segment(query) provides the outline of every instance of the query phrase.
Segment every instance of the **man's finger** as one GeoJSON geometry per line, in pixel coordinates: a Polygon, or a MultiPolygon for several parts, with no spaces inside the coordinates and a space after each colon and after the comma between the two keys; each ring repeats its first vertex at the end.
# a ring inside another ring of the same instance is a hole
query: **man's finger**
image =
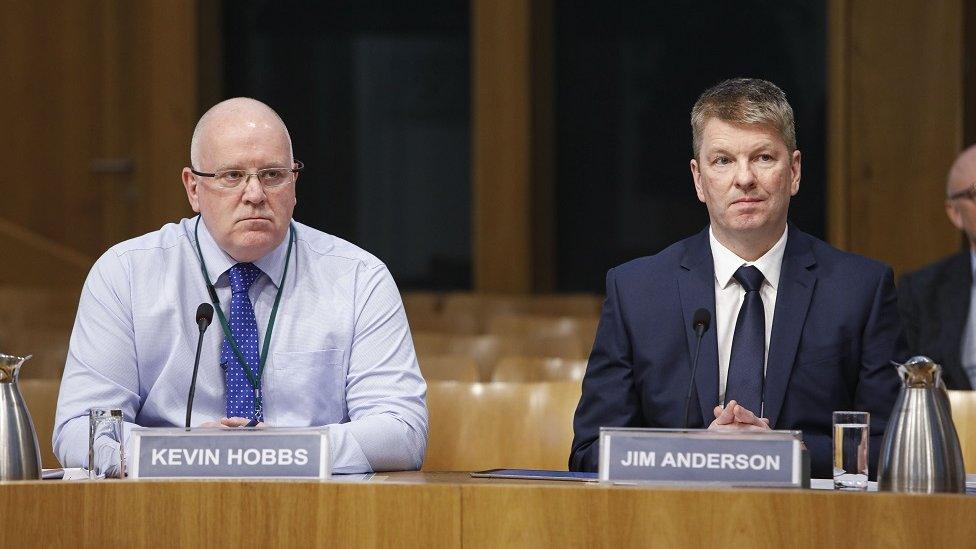
{"type": "Polygon", "coordinates": [[[718,405],[715,409],[717,411],[715,422],[721,425],[732,423],[735,420],[733,412],[733,408],[735,405],[735,401],[731,401],[723,408],[718,405]]]}
{"type": "Polygon", "coordinates": [[[740,405],[737,405],[734,410],[735,420],[738,423],[755,426],[761,429],[768,429],[768,420],[765,422],[759,418],[750,410],[740,405]]]}
{"type": "Polygon", "coordinates": [[[220,421],[223,426],[228,427],[239,427],[246,426],[250,420],[246,418],[236,417],[229,418],[222,418],[220,421]]]}

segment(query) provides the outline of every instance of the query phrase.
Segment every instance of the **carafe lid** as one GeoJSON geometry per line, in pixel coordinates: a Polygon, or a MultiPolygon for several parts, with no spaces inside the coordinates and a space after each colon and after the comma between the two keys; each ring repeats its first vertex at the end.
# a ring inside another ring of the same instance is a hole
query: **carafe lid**
{"type": "Polygon", "coordinates": [[[941,378],[941,366],[935,363],[931,358],[919,355],[911,358],[903,364],[894,363],[897,367],[899,373],[905,386],[911,388],[937,387],[941,378]]]}
{"type": "Polygon", "coordinates": [[[19,370],[23,363],[31,358],[33,355],[28,355],[24,357],[9,355],[0,353],[0,383],[12,383],[16,381],[18,376],[19,370]]]}

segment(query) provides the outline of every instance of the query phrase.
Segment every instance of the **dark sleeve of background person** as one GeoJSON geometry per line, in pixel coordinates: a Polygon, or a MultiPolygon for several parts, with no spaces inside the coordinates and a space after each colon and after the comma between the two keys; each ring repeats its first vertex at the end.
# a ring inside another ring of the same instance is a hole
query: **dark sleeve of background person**
{"type": "Polygon", "coordinates": [[[569,471],[597,471],[599,459],[598,429],[602,426],[625,427],[639,427],[645,425],[639,398],[634,384],[630,341],[626,327],[621,317],[615,280],[614,269],[607,273],[607,293],[593,347],[582,386],[582,394],[574,418],[574,437],[569,463],[569,471]]]}
{"type": "Polygon", "coordinates": [[[897,292],[898,308],[903,327],[908,349],[913,350],[919,349],[919,327],[918,308],[915,302],[914,293],[912,287],[912,277],[908,274],[901,277],[897,286],[897,292]]]}
{"type": "Polygon", "coordinates": [[[971,294],[973,284],[971,255],[968,251],[953,255],[901,277],[898,286],[898,308],[904,327],[910,354],[927,356],[942,366],[942,378],[948,389],[961,390],[972,390],[973,386],[962,363],[962,346],[968,321],[971,294]]]}

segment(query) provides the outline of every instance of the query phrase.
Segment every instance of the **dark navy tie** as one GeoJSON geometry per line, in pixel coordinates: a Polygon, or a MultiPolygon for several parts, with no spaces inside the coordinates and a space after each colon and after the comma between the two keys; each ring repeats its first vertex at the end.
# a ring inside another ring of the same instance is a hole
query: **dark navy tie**
{"type": "MultiPolygon", "coordinates": [[[[228,323],[231,332],[243,357],[247,360],[250,370],[256,374],[259,361],[258,333],[255,313],[248,292],[249,288],[262,272],[251,263],[239,263],[229,268],[229,276],[232,293],[228,323]]],[[[229,342],[226,338],[222,346],[220,361],[225,366],[226,400],[226,417],[239,417],[263,421],[263,417],[255,409],[255,391],[251,384],[229,342]]]]}
{"type": "Polygon", "coordinates": [[[764,307],[760,292],[764,277],[761,271],[753,266],[742,266],[732,275],[746,291],[737,319],[733,336],[726,387],[725,403],[733,399],[759,417],[761,409],[764,375],[765,338],[765,320],[764,307]]]}

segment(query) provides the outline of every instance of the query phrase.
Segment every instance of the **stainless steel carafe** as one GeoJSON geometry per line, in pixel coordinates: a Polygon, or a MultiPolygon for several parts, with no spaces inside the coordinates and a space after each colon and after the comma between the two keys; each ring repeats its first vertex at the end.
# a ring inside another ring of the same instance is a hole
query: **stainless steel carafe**
{"type": "Polygon", "coordinates": [[[965,469],[958,437],[951,415],[948,396],[941,378],[941,367],[925,356],[915,356],[903,364],[895,364],[903,383],[885,431],[879,460],[878,479],[879,490],[902,492],[965,492],[965,469]]]}
{"type": "Polygon", "coordinates": [[[41,461],[36,433],[29,413],[18,385],[19,369],[32,356],[20,357],[0,354],[0,480],[36,480],[41,478],[41,461]]]}

